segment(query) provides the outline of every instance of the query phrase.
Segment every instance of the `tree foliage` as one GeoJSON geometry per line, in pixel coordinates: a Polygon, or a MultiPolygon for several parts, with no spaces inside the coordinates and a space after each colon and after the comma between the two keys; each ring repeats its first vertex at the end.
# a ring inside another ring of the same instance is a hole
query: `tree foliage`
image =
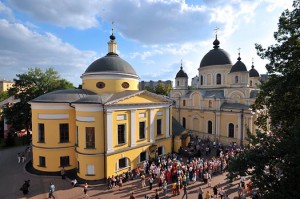
{"type": "Polygon", "coordinates": [[[162,83],[158,83],[160,84],[157,84],[154,88],[150,86],[145,86],[144,89],[145,90],[158,94],[168,96],[172,88],[172,87],[168,85],[166,87],[166,85],[162,83]]]}
{"type": "Polygon", "coordinates": [[[60,89],[69,89],[74,87],[71,83],[64,79],[61,79],[57,71],[55,71],[51,68],[45,70],[45,72],[38,68],[31,68],[25,73],[15,75],[18,77],[14,81],[15,83],[13,87],[8,90],[8,96],[14,96],[16,100],[20,101],[14,104],[10,104],[4,108],[3,113],[7,120],[7,123],[11,124],[14,130],[30,129],[31,125],[31,109],[28,103],[31,100],[39,96],[48,92],[60,89]]]}
{"type": "Polygon", "coordinates": [[[270,60],[266,67],[269,77],[267,82],[261,85],[261,90],[252,109],[260,114],[255,123],[262,130],[258,130],[255,135],[248,134],[249,144],[244,151],[230,161],[229,171],[231,178],[243,172],[251,175],[253,183],[260,191],[264,198],[298,198],[300,193],[300,95],[300,18],[299,1],[293,1],[293,10],[285,10],[279,18],[278,31],[274,33],[274,37],[277,43],[265,49],[260,45],[256,44],[257,53],[261,58],[270,60]]]}
{"type": "Polygon", "coordinates": [[[9,97],[7,91],[0,91],[0,102],[1,102],[9,97]]]}

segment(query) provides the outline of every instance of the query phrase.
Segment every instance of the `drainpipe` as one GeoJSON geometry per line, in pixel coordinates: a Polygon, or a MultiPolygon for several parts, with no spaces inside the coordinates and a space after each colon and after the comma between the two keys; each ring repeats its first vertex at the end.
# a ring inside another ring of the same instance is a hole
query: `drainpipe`
{"type": "Polygon", "coordinates": [[[107,137],[106,132],[107,134],[106,129],[106,123],[105,118],[106,114],[104,113],[106,113],[104,104],[102,104],[103,112],[103,125],[104,141],[104,178],[107,178],[107,168],[106,164],[107,160],[106,162],[107,154],[107,144],[106,141],[107,143],[106,135],[107,137]]]}

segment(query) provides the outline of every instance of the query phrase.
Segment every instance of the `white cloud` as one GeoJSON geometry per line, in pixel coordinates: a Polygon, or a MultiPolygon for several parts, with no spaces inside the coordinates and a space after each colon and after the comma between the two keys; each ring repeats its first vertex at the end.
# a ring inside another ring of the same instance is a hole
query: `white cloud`
{"type": "Polygon", "coordinates": [[[98,25],[97,13],[101,10],[101,1],[93,0],[85,1],[87,0],[63,0],[65,1],[59,0],[42,0],[44,1],[36,0],[21,0],[23,1],[15,0],[9,0],[9,3],[16,8],[26,13],[30,16],[37,20],[41,21],[45,21],[59,26],[66,27],[73,27],[81,29],[85,29],[95,27],[99,26],[98,25]]]}
{"type": "Polygon", "coordinates": [[[50,33],[41,34],[33,31],[22,24],[18,23],[11,23],[4,19],[0,19],[0,43],[1,41],[0,50],[0,68],[4,77],[12,79],[12,74],[20,74],[27,70],[28,67],[32,67],[47,68],[52,67],[60,73],[61,77],[65,78],[74,83],[79,83],[78,78],[84,71],[87,67],[87,64],[91,63],[92,58],[95,56],[95,52],[91,51],[82,51],[69,44],[62,41],[61,39],[50,33]]]}
{"type": "Polygon", "coordinates": [[[11,9],[5,5],[0,1],[0,16],[7,18],[10,20],[14,20],[14,16],[11,9]]]}

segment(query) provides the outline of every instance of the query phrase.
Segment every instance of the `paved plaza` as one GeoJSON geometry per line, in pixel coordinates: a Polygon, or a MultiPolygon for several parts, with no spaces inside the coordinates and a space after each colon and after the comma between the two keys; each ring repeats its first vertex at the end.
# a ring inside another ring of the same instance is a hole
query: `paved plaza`
{"type": "MultiPolygon", "coordinates": [[[[27,198],[42,199],[48,198],[48,187],[51,182],[57,187],[54,195],[56,199],[77,199],[84,198],[83,188],[79,184],[79,187],[72,187],[69,179],[62,180],[60,176],[39,176],[28,173],[25,169],[25,165],[28,160],[24,163],[18,163],[17,154],[24,151],[26,147],[22,146],[23,147],[17,147],[6,149],[0,151],[0,172],[1,176],[0,185],[0,199],[15,199],[19,198],[23,199],[27,198]],[[24,181],[30,179],[29,193],[25,198],[20,189],[24,181]]],[[[90,185],[88,192],[89,198],[113,199],[124,198],[128,198],[133,190],[135,198],[142,198],[146,195],[153,199],[155,194],[155,189],[157,189],[157,183],[155,183],[151,192],[148,187],[142,188],[140,180],[138,179],[124,183],[122,189],[120,190],[116,187],[111,190],[107,190],[106,184],[90,185]]],[[[205,194],[208,189],[212,195],[212,187],[217,184],[221,185],[218,187],[224,187],[225,191],[229,194],[230,199],[237,198],[238,180],[231,183],[227,182],[225,174],[213,177],[211,189],[209,188],[201,182],[197,182],[188,186],[187,189],[189,199],[197,198],[197,192],[200,186],[204,187],[203,188],[205,194]]],[[[177,196],[172,195],[171,184],[168,184],[168,193],[165,197],[161,192],[160,198],[182,198],[183,192],[181,190],[181,195],[177,196]]]]}

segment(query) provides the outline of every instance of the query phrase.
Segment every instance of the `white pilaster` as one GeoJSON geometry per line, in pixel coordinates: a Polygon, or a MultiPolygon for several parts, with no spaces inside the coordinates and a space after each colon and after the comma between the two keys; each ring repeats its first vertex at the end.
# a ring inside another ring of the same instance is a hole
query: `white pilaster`
{"type": "Polygon", "coordinates": [[[237,139],[240,140],[241,140],[241,116],[242,115],[238,114],[238,122],[237,135],[237,139]]]}
{"type": "Polygon", "coordinates": [[[131,140],[131,145],[130,145],[131,147],[136,146],[136,124],[135,126],[136,122],[136,110],[131,110],[131,132],[130,130],[131,136],[130,134],[131,140]]]}
{"type": "Polygon", "coordinates": [[[150,111],[150,142],[154,142],[154,111],[152,108],[150,111]]]}
{"type": "Polygon", "coordinates": [[[166,108],[166,118],[165,116],[166,124],[166,137],[167,139],[170,135],[170,127],[169,129],[170,125],[170,122],[169,124],[170,120],[170,116],[169,118],[170,114],[170,108],[168,108],[170,107],[166,108]]]}
{"type": "Polygon", "coordinates": [[[106,118],[107,116],[106,121],[107,121],[106,124],[106,130],[107,128],[106,135],[106,139],[107,153],[112,152],[113,150],[113,136],[114,132],[112,132],[113,123],[112,120],[112,113],[111,111],[107,111],[106,114],[106,118]]]}
{"type": "Polygon", "coordinates": [[[253,116],[250,116],[248,120],[249,131],[251,132],[252,135],[253,128],[252,124],[253,126],[253,116]]]}

